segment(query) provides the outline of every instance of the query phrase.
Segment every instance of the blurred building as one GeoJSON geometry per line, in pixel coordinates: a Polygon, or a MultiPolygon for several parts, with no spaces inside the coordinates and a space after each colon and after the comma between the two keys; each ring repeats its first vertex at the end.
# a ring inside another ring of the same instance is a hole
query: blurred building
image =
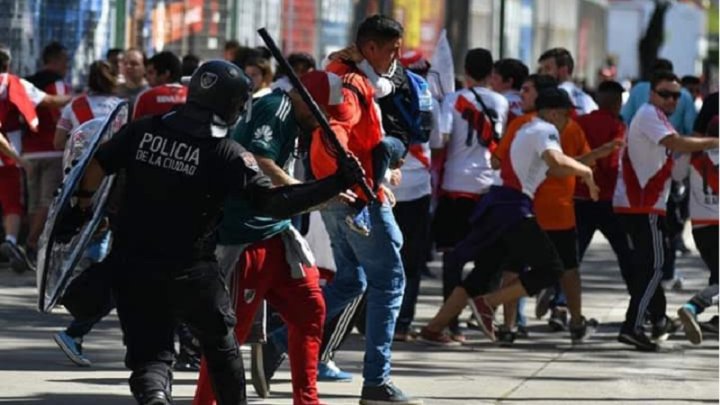
{"type": "MultiPolygon", "coordinates": [[[[689,1],[671,3],[664,16],[663,27],[663,40],[658,52],[658,57],[667,58],[673,62],[676,75],[701,75],[703,71],[703,61],[707,54],[707,10],[701,4],[689,1]]],[[[654,3],[644,0],[612,0],[610,6],[608,24],[608,52],[617,60],[618,76],[621,80],[638,78],[641,73],[639,66],[640,60],[638,43],[645,34],[651,15],[655,8],[654,3]]]]}
{"type": "Polygon", "coordinates": [[[34,29],[38,24],[39,11],[37,2],[22,0],[2,0],[0,3],[0,43],[10,49],[12,56],[11,71],[19,75],[26,75],[31,74],[35,70],[39,53],[38,49],[40,41],[34,29]]]}
{"type": "Polygon", "coordinates": [[[544,50],[554,47],[564,47],[571,52],[575,60],[575,76],[594,84],[596,73],[607,57],[606,34],[608,2],[604,0],[467,0],[455,2],[448,2],[448,13],[446,21],[452,44],[457,45],[455,53],[455,65],[461,68],[465,50],[481,46],[490,50],[495,58],[516,58],[522,61],[534,71],[537,66],[537,60],[544,50]],[[468,3],[464,7],[461,3],[468,3]]]}
{"type": "MultiPolygon", "coordinates": [[[[368,15],[382,13],[393,16],[405,26],[404,48],[420,50],[430,59],[441,31],[446,30],[457,68],[461,69],[465,52],[470,48],[483,47],[491,50],[495,58],[510,57],[521,59],[534,72],[540,53],[552,47],[565,47],[573,54],[576,64],[575,76],[593,86],[597,80],[597,72],[607,64],[608,55],[614,57],[619,78],[637,76],[638,59],[637,49],[654,4],[651,0],[301,0],[0,0],[0,42],[8,44],[14,55],[13,69],[20,74],[29,74],[37,67],[40,48],[52,40],[62,41],[73,54],[72,80],[77,84],[90,61],[102,57],[109,47],[138,47],[150,55],[161,50],[171,50],[180,55],[191,53],[205,59],[219,57],[226,41],[234,39],[246,46],[255,47],[264,45],[255,30],[265,26],[284,52],[308,52],[321,62],[329,53],[352,43],[356,26],[368,15]]],[[[667,15],[665,42],[658,52],[662,56],[669,56],[676,64],[679,73],[717,75],[717,0],[673,1],[667,15]],[[713,9],[708,20],[708,8],[713,9]]]]}

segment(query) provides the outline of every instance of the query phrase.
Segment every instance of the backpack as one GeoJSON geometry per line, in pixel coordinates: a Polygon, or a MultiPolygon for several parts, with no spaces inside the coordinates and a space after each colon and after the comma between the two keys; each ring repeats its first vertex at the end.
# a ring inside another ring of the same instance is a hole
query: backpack
{"type": "Polygon", "coordinates": [[[412,72],[408,69],[403,69],[407,80],[407,86],[404,86],[406,91],[397,91],[392,95],[392,99],[405,124],[408,131],[408,140],[410,144],[420,144],[428,141],[433,127],[433,118],[432,114],[433,104],[428,82],[421,76],[412,72]]]}
{"type": "Polygon", "coordinates": [[[471,87],[469,87],[470,92],[472,93],[480,105],[482,116],[477,118],[483,123],[478,125],[476,122],[478,140],[482,146],[486,147],[492,151],[496,148],[500,141],[501,136],[496,129],[496,125],[499,118],[498,114],[496,110],[487,108],[481,96],[471,87]]]}

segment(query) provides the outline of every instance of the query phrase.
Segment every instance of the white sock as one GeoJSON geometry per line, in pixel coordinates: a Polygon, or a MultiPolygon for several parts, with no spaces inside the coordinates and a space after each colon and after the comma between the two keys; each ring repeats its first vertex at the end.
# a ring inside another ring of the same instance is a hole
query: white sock
{"type": "Polygon", "coordinates": [[[6,235],[5,240],[10,242],[15,245],[17,245],[17,237],[15,236],[10,235],[6,235]]]}

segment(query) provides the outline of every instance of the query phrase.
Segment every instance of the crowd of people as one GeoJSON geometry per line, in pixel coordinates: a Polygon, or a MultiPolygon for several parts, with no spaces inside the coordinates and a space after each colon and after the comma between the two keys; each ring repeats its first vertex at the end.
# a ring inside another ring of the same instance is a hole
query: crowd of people
{"type": "Polygon", "coordinates": [[[93,119],[106,117],[124,100],[130,104],[130,123],[99,149],[60,228],[71,236],[89,215],[90,199],[105,174],[121,173],[116,207],[107,211],[110,227],[94,237],[86,255],[91,264],[70,283],[61,301],[74,320],[53,339],[76,365],[91,366],[82,349],[83,337],[115,307],[121,320],[131,392],[139,404],[171,404],[172,370],[200,370],[194,405],[247,404],[244,371],[238,348],[251,335],[257,318],[268,325],[267,341],[253,357],[253,383],[268,387],[275,371],[289,356],[294,404],[319,404],[317,380],[342,381],[353,378],[332,360],[354,325],[366,336],[360,404],[419,404],[391,381],[393,341],[449,346],[464,344],[466,335],[458,317],[468,305],[473,317],[466,323],[505,347],[527,336],[526,296],[536,296],[535,316],[555,331],[568,331],[572,344],[583,344],[599,324],[582,310],[581,266],[595,231],[600,231],[612,248],[630,300],[617,341],[640,351],[658,351],[662,341],[681,327],[690,341],[698,345],[706,333],[717,333],[718,317],[701,323],[697,316],[718,299],[718,92],[699,100],[698,81],[675,76],[671,60],[657,59],[652,74],[629,90],[607,76],[590,95],[573,81],[574,59],[564,47],[545,50],[533,67],[511,58],[496,60],[488,49],[474,48],[465,54],[460,90],[445,93],[428,84],[433,67],[419,51],[402,52],[403,27],[391,18],[375,15],[360,23],[353,44],[329,56],[320,67],[311,55],[298,53],[287,56],[293,72],[274,71],[269,51],[228,41],[221,59],[206,61],[162,51],[149,58],[139,49],[112,50],[89,66],[86,86],[76,95],[66,82],[69,51],[58,42],[44,47],[41,70],[24,80],[9,72],[11,54],[0,45],[0,199],[4,238],[0,250],[17,273],[31,271],[54,192],[63,180],[63,153],[78,127],[93,119]],[[689,218],[696,247],[710,273],[709,285],[669,315],[663,289],[678,285],[674,256],[684,249],[682,229],[689,218]],[[414,316],[422,279],[433,250],[441,255],[444,304],[425,326],[415,325],[414,316]],[[295,74],[317,104],[333,133],[324,132],[316,115],[287,77],[295,74]],[[503,306],[503,318],[496,319],[496,309],[503,306]]]}

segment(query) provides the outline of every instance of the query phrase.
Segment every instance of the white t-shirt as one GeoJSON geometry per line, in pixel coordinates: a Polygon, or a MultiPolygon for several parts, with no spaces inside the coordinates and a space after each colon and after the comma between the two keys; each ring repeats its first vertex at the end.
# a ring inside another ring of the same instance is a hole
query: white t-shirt
{"type": "Polygon", "coordinates": [[[535,117],[519,129],[510,147],[509,157],[502,162],[500,172],[496,184],[520,190],[531,198],[534,198],[534,193],[547,176],[548,167],[542,156],[546,150],[555,150],[562,153],[562,149],[559,142],[560,136],[555,126],[539,118],[535,117]]]}
{"type": "MultiPolygon", "coordinates": [[[[31,102],[36,106],[42,102],[46,95],[46,93],[33,85],[33,84],[22,78],[19,78],[21,83],[31,102]]],[[[11,131],[5,134],[7,138],[18,154],[22,154],[22,130],[17,130],[15,131],[11,131]]],[[[5,100],[7,97],[7,87],[8,77],[7,73],[0,73],[0,100],[5,100]]]]}
{"type": "MultiPolygon", "coordinates": [[[[718,163],[720,160],[718,148],[700,153],[696,160],[695,164],[691,161],[693,154],[683,154],[675,160],[672,172],[672,176],[676,181],[680,181],[689,176],[689,212],[690,218],[694,226],[718,225],[718,193],[713,190],[708,173],[702,173],[713,169],[717,177],[718,169],[718,163]]],[[[718,184],[714,184],[717,190],[718,184]]]]}
{"type": "Polygon", "coordinates": [[[522,99],[518,90],[509,90],[502,93],[508,102],[509,109],[509,113],[516,117],[523,115],[524,113],[522,109],[522,99]]]}
{"type": "Polygon", "coordinates": [[[333,255],[329,236],[326,229],[323,219],[319,211],[314,211],[310,213],[309,220],[309,227],[307,235],[305,235],[305,239],[310,247],[315,257],[315,263],[317,267],[326,269],[335,272],[336,268],[333,255]]]}
{"type": "Polygon", "coordinates": [[[397,201],[410,201],[415,200],[427,195],[431,194],[431,174],[428,165],[431,159],[430,148],[441,148],[443,143],[439,128],[440,105],[433,97],[433,129],[430,135],[429,141],[418,146],[422,147],[423,164],[411,151],[406,155],[405,162],[401,168],[402,176],[401,183],[397,186],[391,186],[391,189],[395,195],[397,201]]]}
{"type": "Polygon", "coordinates": [[[626,143],[620,162],[619,173],[613,200],[613,205],[618,212],[635,213],[653,213],[664,214],[670,186],[670,173],[662,178],[658,177],[656,181],[661,185],[655,189],[649,182],[665,165],[668,157],[668,151],[660,142],[668,136],[676,132],[663,112],[653,105],[645,103],[637,112],[633,119],[627,132],[626,143]],[[624,154],[627,154],[637,177],[641,190],[628,190],[629,185],[624,181],[624,154]],[[631,205],[628,192],[644,195],[642,204],[631,205]]]}
{"type": "Polygon", "coordinates": [[[67,105],[62,110],[60,119],[58,122],[57,127],[70,132],[81,124],[73,109],[73,105],[78,97],[86,97],[94,118],[100,118],[108,116],[122,99],[114,96],[93,94],[88,95],[82,95],[75,98],[67,105]]]}
{"type": "Polygon", "coordinates": [[[575,108],[578,115],[584,115],[598,109],[598,106],[590,96],[572,82],[571,81],[567,81],[560,84],[559,87],[568,93],[575,108]]]}
{"type": "MultiPolygon", "coordinates": [[[[485,193],[494,182],[495,176],[490,163],[491,156],[490,151],[479,143],[476,131],[469,132],[469,124],[458,109],[458,105],[468,101],[476,110],[482,112],[482,108],[473,93],[467,89],[463,89],[447,96],[443,102],[439,121],[441,134],[449,134],[442,187],[444,191],[480,194],[485,193]]],[[[498,134],[503,134],[507,123],[508,107],[508,101],[500,94],[483,87],[473,88],[482,99],[488,109],[496,110],[498,119],[494,128],[498,134]]]]}

